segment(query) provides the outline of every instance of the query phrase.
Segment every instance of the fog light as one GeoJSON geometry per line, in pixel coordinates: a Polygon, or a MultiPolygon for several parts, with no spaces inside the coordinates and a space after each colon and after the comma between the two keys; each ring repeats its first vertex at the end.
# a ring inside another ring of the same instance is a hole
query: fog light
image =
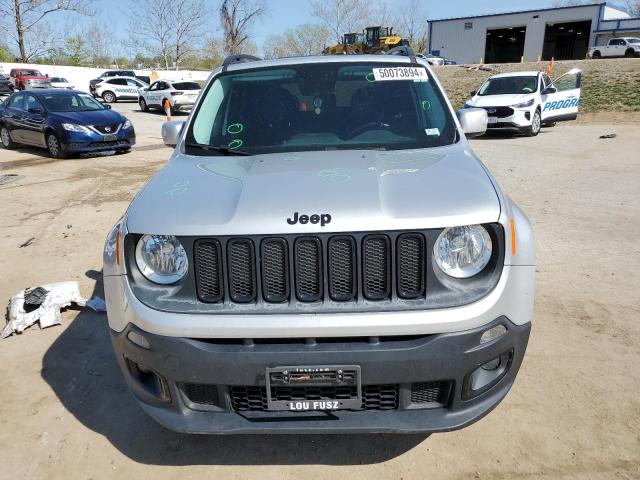
{"type": "Polygon", "coordinates": [[[495,385],[505,376],[509,369],[513,356],[513,349],[493,359],[486,362],[478,367],[472,372],[466,376],[463,384],[462,395],[463,401],[477,396],[487,391],[495,385]]]}
{"type": "Polygon", "coordinates": [[[142,335],[134,331],[130,331],[127,336],[128,339],[133,343],[143,348],[148,349],[150,348],[150,345],[147,339],[142,335]]]}
{"type": "Polygon", "coordinates": [[[481,345],[495,340],[505,334],[507,330],[505,326],[500,324],[493,327],[485,331],[482,335],[480,339],[480,343],[481,345]]]}
{"type": "Polygon", "coordinates": [[[495,359],[482,365],[481,367],[483,370],[490,371],[497,369],[500,365],[500,357],[495,359]]]}

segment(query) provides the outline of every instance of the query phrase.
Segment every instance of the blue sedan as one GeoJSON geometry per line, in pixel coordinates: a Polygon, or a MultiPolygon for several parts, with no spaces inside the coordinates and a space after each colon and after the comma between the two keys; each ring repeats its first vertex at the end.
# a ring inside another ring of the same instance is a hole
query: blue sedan
{"type": "Polygon", "coordinates": [[[103,105],[87,93],[70,90],[59,90],[48,89],[17,92],[8,97],[0,106],[0,139],[4,147],[10,149],[19,144],[46,148],[53,158],[64,158],[69,155],[105,151],[128,152],[135,143],[135,133],[132,123],[124,116],[112,110],[109,105],[103,105]]]}

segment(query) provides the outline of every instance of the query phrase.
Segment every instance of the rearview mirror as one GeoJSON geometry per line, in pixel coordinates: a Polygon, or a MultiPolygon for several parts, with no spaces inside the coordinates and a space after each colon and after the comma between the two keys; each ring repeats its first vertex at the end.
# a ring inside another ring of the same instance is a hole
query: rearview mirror
{"type": "Polygon", "coordinates": [[[488,115],[485,109],[477,108],[467,108],[458,111],[457,114],[458,119],[464,133],[469,138],[480,136],[486,133],[488,121],[488,115]]]}
{"type": "Polygon", "coordinates": [[[178,142],[180,135],[185,124],[185,121],[169,121],[162,124],[161,132],[164,145],[171,146],[171,147],[175,146],[178,142]]]}

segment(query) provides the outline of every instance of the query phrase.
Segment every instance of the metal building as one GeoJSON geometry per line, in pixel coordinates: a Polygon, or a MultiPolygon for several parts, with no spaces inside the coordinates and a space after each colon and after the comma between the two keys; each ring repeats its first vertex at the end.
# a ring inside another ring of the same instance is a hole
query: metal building
{"type": "Polygon", "coordinates": [[[467,17],[433,20],[429,21],[429,52],[462,63],[500,63],[525,61],[579,59],[585,58],[589,46],[605,44],[613,36],[640,36],[640,18],[631,18],[626,12],[605,3],[577,6],[552,8],[467,17]]]}

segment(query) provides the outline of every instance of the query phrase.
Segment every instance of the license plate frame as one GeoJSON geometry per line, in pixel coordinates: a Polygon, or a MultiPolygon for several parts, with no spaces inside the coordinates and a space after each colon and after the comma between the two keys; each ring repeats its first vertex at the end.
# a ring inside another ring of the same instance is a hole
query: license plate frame
{"type": "Polygon", "coordinates": [[[498,123],[498,117],[494,117],[490,116],[488,118],[488,124],[494,124],[498,123]]]}
{"type": "Polygon", "coordinates": [[[108,142],[117,141],[117,135],[115,134],[104,134],[103,137],[103,141],[108,142]]]}
{"type": "Polygon", "coordinates": [[[266,379],[267,411],[305,412],[312,411],[357,410],[362,408],[361,366],[353,365],[312,365],[310,366],[283,366],[266,368],[266,379]],[[300,399],[280,400],[273,398],[274,389],[282,386],[293,387],[347,387],[351,392],[355,391],[356,395],[345,398],[300,399]]]}

